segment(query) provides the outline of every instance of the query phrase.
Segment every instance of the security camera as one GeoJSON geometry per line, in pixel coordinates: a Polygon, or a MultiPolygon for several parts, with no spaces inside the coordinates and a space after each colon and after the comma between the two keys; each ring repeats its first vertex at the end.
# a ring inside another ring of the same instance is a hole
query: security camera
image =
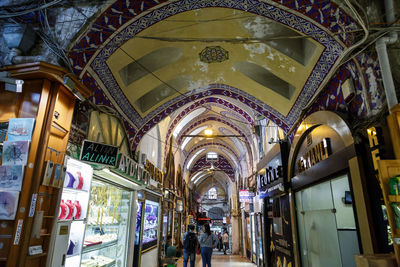
{"type": "Polygon", "coordinates": [[[5,83],[5,90],[13,92],[20,93],[22,92],[22,88],[24,81],[19,79],[12,78],[9,72],[0,72],[0,81],[6,82],[5,83]]]}
{"type": "Polygon", "coordinates": [[[268,144],[270,144],[274,143],[274,138],[270,138],[270,141],[269,139],[268,144]]]}

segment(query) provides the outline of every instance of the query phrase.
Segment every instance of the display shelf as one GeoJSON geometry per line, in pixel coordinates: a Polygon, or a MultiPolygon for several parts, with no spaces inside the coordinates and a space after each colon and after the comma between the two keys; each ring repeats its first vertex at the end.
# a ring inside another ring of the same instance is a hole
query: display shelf
{"type": "Polygon", "coordinates": [[[69,222],[67,221],[74,222],[81,222],[79,221],[83,222],[87,219],[71,219],[69,220],[57,220],[60,222],[69,222]]]}
{"type": "Polygon", "coordinates": [[[400,195],[388,195],[390,203],[391,202],[400,202],[400,195]]]}
{"type": "Polygon", "coordinates": [[[111,241],[106,243],[97,244],[99,245],[85,246],[83,248],[82,253],[87,253],[93,251],[99,250],[112,246],[117,245],[117,241],[119,240],[113,240],[115,241],[111,241]]]}
{"type": "Polygon", "coordinates": [[[40,253],[42,254],[31,255],[27,256],[27,259],[33,259],[45,256],[48,254],[46,253],[40,253]]]}
{"type": "Polygon", "coordinates": [[[75,253],[71,255],[66,255],[66,258],[71,258],[76,256],[80,256],[80,255],[79,251],[78,253],[75,253]]]}
{"type": "Polygon", "coordinates": [[[88,191],[86,190],[78,189],[67,187],[63,187],[63,191],[65,192],[80,193],[78,192],[84,193],[88,193],[88,191]]]}

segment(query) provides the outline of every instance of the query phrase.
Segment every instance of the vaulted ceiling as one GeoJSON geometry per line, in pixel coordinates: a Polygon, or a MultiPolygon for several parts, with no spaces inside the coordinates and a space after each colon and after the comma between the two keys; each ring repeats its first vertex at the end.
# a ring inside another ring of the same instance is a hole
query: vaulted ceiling
{"type": "Polygon", "coordinates": [[[212,178],[225,179],[225,186],[235,178],[235,172],[241,175],[250,175],[258,152],[253,127],[257,117],[265,117],[287,132],[295,123],[303,109],[324,85],[350,46],[356,42],[354,32],[360,28],[352,18],[333,1],[271,0],[250,0],[244,1],[222,0],[129,1],[117,0],[85,28],[73,44],[68,56],[75,72],[94,92],[93,102],[114,107],[124,120],[130,136],[131,148],[135,149],[144,135],[155,125],[168,118],[168,126],[163,141],[173,136],[174,143],[181,151],[181,163],[192,184],[200,184],[212,178]],[[216,167],[222,171],[219,175],[209,174],[210,165],[205,159],[205,154],[212,150],[221,156],[216,167]],[[207,128],[219,135],[234,135],[239,137],[210,139],[184,136],[201,134],[207,128]]]}

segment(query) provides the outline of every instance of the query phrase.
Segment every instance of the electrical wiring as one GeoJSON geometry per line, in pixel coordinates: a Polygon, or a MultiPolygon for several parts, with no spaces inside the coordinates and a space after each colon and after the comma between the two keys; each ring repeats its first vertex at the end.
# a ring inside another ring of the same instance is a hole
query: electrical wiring
{"type": "MultiPolygon", "coordinates": [[[[305,107],[303,107],[302,111],[299,115],[297,120],[294,122],[292,127],[286,134],[286,136],[289,136],[295,129],[295,128],[303,118],[307,110],[309,110],[319,96],[325,88],[325,86],[327,82],[341,65],[342,64],[338,64],[335,68],[331,70],[329,77],[325,77],[325,83],[321,84],[319,89],[309,101],[305,107]]],[[[368,38],[369,34],[369,32],[364,22],[358,13],[349,1],[350,0],[344,0],[347,5],[354,14],[355,15],[357,20],[365,33],[362,39],[350,47],[346,49],[340,57],[340,61],[341,61],[347,57],[353,50],[365,43],[365,42],[368,38]]]]}
{"type": "Polygon", "coordinates": [[[53,1],[39,6],[35,8],[32,8],[27,10],[11,13],[0,13],[0,19],[9,18],[25,15],[36,11],[42,10],[55,5],[65,0],[55,0],[53,1]]]}

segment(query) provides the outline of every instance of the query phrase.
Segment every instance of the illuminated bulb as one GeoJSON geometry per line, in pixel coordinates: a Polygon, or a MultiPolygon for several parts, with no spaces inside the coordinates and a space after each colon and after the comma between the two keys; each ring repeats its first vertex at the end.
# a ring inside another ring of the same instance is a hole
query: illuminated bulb
{"type": "Polygon", "coordinates": [[[213,132],[212,129],[207,129],[204,131],[205,135],[210,136],[214,133],[213,132]]]}

